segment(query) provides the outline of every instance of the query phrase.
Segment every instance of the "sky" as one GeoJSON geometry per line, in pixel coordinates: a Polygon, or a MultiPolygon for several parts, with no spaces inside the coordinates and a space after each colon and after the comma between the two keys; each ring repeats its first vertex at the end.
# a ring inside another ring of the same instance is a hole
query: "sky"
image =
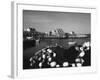
{"type": "Polygon", "coordinates": [[[26,29],[30,27],[34,28],[38,31],[43,32],[48,32],[55,29],[59,28],[63,29],[64,32],[69,32],[74,31],[75,33],[86,34],[91,33],[91,14],[89,13],[82,13],[66,12],[59,12],[43,11],[39,11],[27,10],[23,10],[23,25],[24,29],[26,29]]]}

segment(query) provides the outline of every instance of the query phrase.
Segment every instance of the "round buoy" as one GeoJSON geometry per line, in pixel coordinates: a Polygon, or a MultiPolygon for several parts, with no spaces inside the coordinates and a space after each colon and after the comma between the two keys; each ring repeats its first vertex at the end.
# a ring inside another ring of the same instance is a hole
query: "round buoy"
{"type": "Polygon", "coordinates": [[[70,64],[68,62],[64,62],[63,65],[63,67],[66,67],[70,64]]]}
{"type": "Polygon", "coordinates": [[[54,61],[50,63],[50,65],[51,67],[55,67],[56,66],[56,62],[54,61]]]}

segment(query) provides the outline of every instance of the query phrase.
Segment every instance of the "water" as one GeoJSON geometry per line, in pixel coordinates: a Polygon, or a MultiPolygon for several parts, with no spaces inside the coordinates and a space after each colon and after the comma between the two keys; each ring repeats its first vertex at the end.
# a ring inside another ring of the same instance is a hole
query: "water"
{"type": "Polygon", "coordinates": [[[23,68],[26,69],[30,68],[29,63],[30,56],[31,58],[37,51],[42,49],[43,48],[47,47],[48,46],[52,46],[59,45],[66,49],[67,49],[71,46],[67,43],[71,42],[75,42],[79,45],[81,45],[85,42],[90,41],[90,38],[83,38],[85,39],[82,38],[78,39],[45,39],[41,40],[39,44],[37,44],[39,45],[34,47],[32,46],[25,49],[23,49],[23,68]]]}

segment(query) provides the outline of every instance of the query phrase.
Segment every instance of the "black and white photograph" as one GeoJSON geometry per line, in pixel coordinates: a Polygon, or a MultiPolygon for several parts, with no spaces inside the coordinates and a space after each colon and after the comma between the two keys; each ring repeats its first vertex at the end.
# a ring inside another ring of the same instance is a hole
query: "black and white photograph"
{"type": "Polygon", "coordinates": [[[84,67],[91,66],[91,13],[70,12],[50,11],[29,10],[23,10],[23,68],[24,70],[29,69],[38,69],[57,68],[61,68],[78,67],[84,67]]]}

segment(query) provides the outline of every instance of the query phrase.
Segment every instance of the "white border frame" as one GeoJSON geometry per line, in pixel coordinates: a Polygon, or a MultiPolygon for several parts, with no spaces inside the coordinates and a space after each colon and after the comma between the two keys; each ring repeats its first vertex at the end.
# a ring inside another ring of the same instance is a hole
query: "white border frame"
{"type": "Polygon", "coordinates": [[[92,38],[95,37],[95,32],[94,32],[96,24],[96,8],[80,7],[64,6],[47,5],[43,5],[24,3],[12,2],[12,52],[11,59],[12,57],[11,67],[12,65],[11,70],[11,75],[13,78],[22,77],[31,77],[31,76],[35,77],[39,77],[44,75],[47,76],[59,75],[63,74],[66,75],[64,74],[77,73],[82,73],[86,72],[84,73],[91,72],[96,72],[96,55],[95,50],[93,46],[95,45],[95,40],[92,38]],[[23,43],[22,45],[23,38],[22,33],[23,35],[23,9],[28,10],[33,10],[50,11],[67,12],[72,12],[87,13],[91,13],[91,34],[92,32],[91,39],[91,44],[92,42],[91,47],[92,47],[91,54],[91,67],[82,67],[76,68],[78,67],[72,68],[62,68],[46,69],[35,69],[23,70],[23,58],[22,60],[23,54],[22,47],[23,43]]]}

